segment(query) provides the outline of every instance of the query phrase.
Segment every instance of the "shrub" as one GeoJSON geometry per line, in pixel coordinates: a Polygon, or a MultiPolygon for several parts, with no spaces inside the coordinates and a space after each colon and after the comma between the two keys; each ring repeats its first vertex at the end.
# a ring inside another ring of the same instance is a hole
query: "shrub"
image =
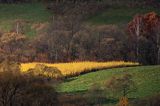
{"type": "Polygon", "coordinates": [[[14,68],[19,66],[18,65],[13,63],[14,62],[6,61],[0,66],[2,69],[0,73],[0,106],[39,106],[53,106],[58,103],[57,97],[57,93],[54,88],[53,85],[55,85],[55,83],[52,83],[52,86],[47,83],[46,82],[43,78],[43,77],[36,76],[28,74],[25,74],[20,72],[20,68],[14,68]]]}
{"type": "Polygon", "coordinates": [[[60,71],[55,67],[49,67],[45,65],[41,64],[37,64],[34,68],[28,70],[30,71],[27,72],[30,72],[35,75],[48,77],[49,78],[54,78],[59,79],[57,78],[62,78],[62,75],[60,71]]]}
{"type": "Polygon", "coordinates": [[[119,102],[117,106],[129,106],[129,102],[127,97],[122,97],[119,102]]]}

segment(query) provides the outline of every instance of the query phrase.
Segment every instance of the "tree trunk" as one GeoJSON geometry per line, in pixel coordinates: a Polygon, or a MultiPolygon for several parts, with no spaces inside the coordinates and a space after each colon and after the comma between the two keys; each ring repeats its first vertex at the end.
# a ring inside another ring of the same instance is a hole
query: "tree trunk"
{"type": "Polygon", "coordinates": [[[98,57],[101,61],[101,50],[100,52],[101,46],[101,35],[99,31],[98,36],[98,57]]]}
{"type": "Polygon", "coordinates": [[[16,33],[19,34],[19,23],[17,23],[16,28],[16,33]]]}
{"type": "Polygon", "coordinates": [[[124,88],[123,91],[123,97],[127,96],[126,95],[126,88],[124,88]]]}
{"type": "Polygon", "coordinates": [[[139,62],[139,43],[140,29],[140,19],[137,20],[136,31],[136,61],[139,62]]]}
{"type": "Polygon", "coordinates": [[[157,64],[160,64],[160,33],[159,29],[160,31],[160,26],[159,25],[157,31],[158,31],[156,35],[156,39],[157,41],[156,40],[157,52],[157,64]]]}
{"type": "Polygon", "coordinates": [[[158,66],[160,63],[160,45],[158,48],[158,53],[157,62],[158,66]]]}
{"type": "Polygon", "coordinates": [[[58,53],[56,49],[55,53],[56,51],[55,56],[55,60],[57,63],[58,59],[58,53]]]}

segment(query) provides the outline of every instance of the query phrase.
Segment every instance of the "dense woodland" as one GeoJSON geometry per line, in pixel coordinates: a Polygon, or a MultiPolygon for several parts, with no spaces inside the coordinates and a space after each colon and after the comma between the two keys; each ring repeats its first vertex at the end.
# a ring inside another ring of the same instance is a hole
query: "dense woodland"
{"type": "MultiPolygon", "coordinates": [[[[12,60],[19,62],[31,62],[35,61],[40,62],[58,62],[81,61],[109,61],[118,60],[131,61],[135,61],[139,62],[143,64],[158,64],[160,60],[160,44],[159,24],[160,16],[153,12],[145,14],[137,14],[130,23],[123,25],[118,26],[116,25],[103,25],[99,26],[89,25],[85,22],[88,18],[95,15],[100,11],[106,10],[109,6],[118,4],[125,6],[138,6],[135,4],[139,3],[139,5],[144,6],[149,5],[149,1],[151,6],[158,6],[158,1],[151,0],[139,2],[135,2],[131,1],[126,3],[119,1],[114,1],[112,2],[100,0],[90,1],[77,0],[65,1],[56,0],[54,1],[45,1],[46,10],[47,9],[53,14],[54,14],[48,25],[43,25],[39,29],[35,24],[34,28],[38,30],[37,36],[33,39],[28,39],[25,35],[23,27],[28,24],[26,20],[17,19],[14,23],[13,27],[11,31],[6,33],[6,32],[1,31],[0,36],[1,44],[0,42],[1,57],[1,61],[8,57],[12,60]]],[[[1,2],[10,3],[16,3],[20,1],[6,0],[1,2]]]]}

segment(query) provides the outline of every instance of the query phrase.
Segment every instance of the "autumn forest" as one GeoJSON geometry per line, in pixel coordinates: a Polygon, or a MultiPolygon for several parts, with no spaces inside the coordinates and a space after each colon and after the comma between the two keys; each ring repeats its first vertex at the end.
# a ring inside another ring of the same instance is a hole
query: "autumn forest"
{"type": "Polygon", "coordinates": [[[159,77],[160,73],[160,6],[160,0],[0,0],[0,106],[160,106],[160,81],[159,77]]]}

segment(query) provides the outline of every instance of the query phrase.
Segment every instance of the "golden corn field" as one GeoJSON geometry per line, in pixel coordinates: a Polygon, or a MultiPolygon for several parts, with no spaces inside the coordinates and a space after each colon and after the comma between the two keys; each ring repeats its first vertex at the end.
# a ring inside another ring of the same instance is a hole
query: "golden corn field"
{"type": "Polygon", "coordinates": [[[47,63],[22,63],[21,66],[21,71],[24,72],[28,71],[29,69],[34,68],[37,64],[41,64],[45,65],[49,67],[55,67],[60,70],[63,76],[67,76],[78,75],[82,73],[88,72],[101,69],[111,68],[118,67],[133,66],[140,65],[137,63],[131,62],[117,61],[113,61],[111,62],[80,62],[64,63],[51,64],[47,63]]]}

